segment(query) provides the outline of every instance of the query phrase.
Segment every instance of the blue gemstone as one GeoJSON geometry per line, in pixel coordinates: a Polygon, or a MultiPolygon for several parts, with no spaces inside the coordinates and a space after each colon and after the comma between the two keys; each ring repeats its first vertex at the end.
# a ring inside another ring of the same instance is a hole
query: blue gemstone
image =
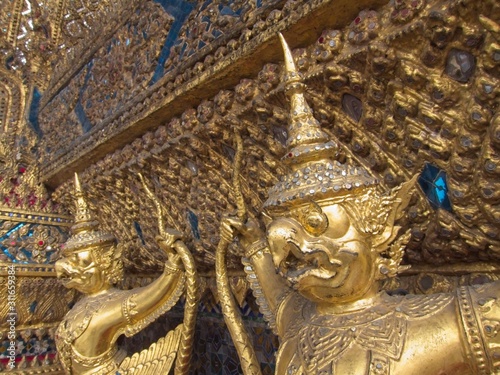
{"type": "Polygon", "coordinates": [[[188,210],[187,214],[189,222],[191,226],[192,232],[194,237],[199,240],[201,238],[200,236],[198,224],[198,218],[196,214],[195,213],[188,209],[188,210]]]}
{"type": "Polygon", "coordinates": [[[448,197],[448,190],[446,172],[435,166],[429,163],[426,163],[418,180],[419,184],[426,195],[433,208],[437,209],[441,208],[450,211],[452,211],[451,203],[448,197]]]}
{"type": "Polygon", "coordinates": [[[140,239],[143,245],[145,245],[146,244],[144,238],[142,229],[140,225],[137,221],[134,221],[134,227],[136,231],[136,232],[140,239]]]}

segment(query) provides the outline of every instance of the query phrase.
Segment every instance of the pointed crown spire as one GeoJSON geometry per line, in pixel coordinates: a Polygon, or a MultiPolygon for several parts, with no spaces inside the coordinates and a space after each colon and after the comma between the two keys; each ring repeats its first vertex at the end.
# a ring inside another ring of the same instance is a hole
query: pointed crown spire
{"type": "Polygon", "coordinates": [[[66,254],[77,251],[81,251],[90,247],[112,244],[117,241],[112,234],[105,232],[99,230],[99,223],[94,217],[86,201],[77,173],[75,173],[74,184],[75,189],[74,193],[75,203],[75,223],[71,228],[72,235],[65,244],[63,252],[66,254]]]}
{"type": "Polygon", "coordinates": [[[282,177],[278,183],[270,189],[268,199],[264,204],[264,209],[272,215],[276,214],[293,206],[300,206],[305,203],[348,194],[350,190],[379,183],[364,168],[351,166],[339,162],[339,143],[322,130],[319,122],[314,118],[313,113],[305,98],[306,85],[304,84],[302,75],[296,69],[292,54],[283,36],[279,34],[284,52],[285,63],[284,90],[290,101],[290,112],[288,130],[287,151],[282,161],[290,167],[290,171],[282,177]]]}
{"type": "Polygon", "coordinates": [[[284,162],[292,167],[311,159],[316,159],[321,156],[331,156],[336,154],[338,147],[336,143],[330,140],[327,134],[321,130],[320,124],[316,118],[314,118],[312,110],[305,99],[304,93],[306,89],[302,75],[297,71],[292,54],[282,34],[278,33],[280,38],[284,52],[285,64],[285,75],[284,80],[285,88],[285,92],[289,99],[290,103],[290,110],[288,130],[287,153],[283,158],[284,162]]]}
{"type": "Polygon", "coordinates": [[[83,231],[93,230],[97,228],[99,224],[94,218],[89,208],[82,190],[78,175],[79,174],[75,173],[74,178],[74,186],[75,208],[75,224],[72,228],[72,233],[76,234],[83,231]]]}

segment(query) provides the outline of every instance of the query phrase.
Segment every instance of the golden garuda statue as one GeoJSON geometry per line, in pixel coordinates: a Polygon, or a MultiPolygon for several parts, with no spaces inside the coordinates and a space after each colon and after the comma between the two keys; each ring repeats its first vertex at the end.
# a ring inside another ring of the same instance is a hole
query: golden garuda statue
{"type": "Polygon", "coordinates": [[[63,249],[63,258],[55,263],[57,275],[66,287],[76,289],[85,294],[66,315],[57,330],[56,345],[66,373],[83,375],[110,374],[167,374],[175,362],[175,374],[187,374],[192,346],[195,318],[197,307],[196,297],[197,277],[193,258],[175,230],[164,230],[160,204],[143,183],[149,196],[153,199],[158,210],[160,234],[157,238],[159,246],[168,255],[163,274],[148,286],[124,291],[113,287],[122,277],[121,249],[113,235],[98,229],[99,223],[94,219],[85,200],[77,174],[75,177],[76,215],[71,237],[63,249]],[[143,329],[176,303],[186,288],[186,307],[183,323],[148,348],[128,358],[116,345],[117,338],[123,334],[130,336],[143,329]]]}
{"type": "MultiPolygon", "coordinates": [[[[221,239],[227,244],[236,234],[245,251],[244,264],[251,285],[262,312],[280,338],[276,375],[329,374],[353,375],[370,374],[429,375],[448,374],[500,374],[500,286],[499,282],[478,286],[458,288],[454,293],[427,295],[390,295],[381,290],[381,280],[396,276],[404,267],[401,263],[409,233],[400,234],[396,221],[403,216],[410,199],[416,177],[387,193],[381,193],[379,183],[365,169],[339,162],[337,142],[322,131],[304,97],[305,86],[295,67],[291,52],[280,35],[285,51],[285,90],[291,105],[287,144],[288,150],[283,159],[290,169],[271,190],[263,211],[268,220],[265,233],[261,230],[256,220],[235,216],[226,217],[221,224],[221,239]]],[[[226,320],[242,360],[244,374],[260,374],[258,363],[252,359],[252,347],[236,316],[228,314],[226,320]]],[[[229,301],[225,299],[226,310],[231,310],[229,301]]],[[[217,277],[223,279],[219,269],[217,277]]]]}

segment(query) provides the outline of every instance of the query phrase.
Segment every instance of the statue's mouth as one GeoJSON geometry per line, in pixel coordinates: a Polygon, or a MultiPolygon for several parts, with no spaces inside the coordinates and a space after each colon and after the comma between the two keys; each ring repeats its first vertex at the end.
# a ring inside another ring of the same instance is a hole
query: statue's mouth
{"type": "Polygon", "coordinates": [[[66,278],[58,278],[59,280],[63,286],[67,286],[71,281],[72,279],[68,277],[64,277],[66,278]]]}
{"type": "Polygon", "coordinates": [[[72,280],[71,276],[65,270],[59,271],[58,269],[57,273],[57,277],[60,282],[65,286],[72,280]]]}
{"type": "Polygon", "coordinates": [[[293,284],[298,284],[303,280],[310,277],[314,277],[318,279],[328,281],[330,287],[337,287],[342,285],[347,277],[349,273],[349,267],[346,266],[337,268],[337,271],[330,270],[320,267],[318,268],[314,266],[305,266],[298,270],[289,270],[286,274],[287,279],[293,284]]]}
{"type": "Polygon", "coordinates": [[[294,282],[298,282],[305,277],[312,276],[323,279],[329,279],[334,278],[337,274],[337,272],[320,268],[316,268],[315,266],[305,266],[300,269],[292,270],[287,271],[287,277],[290,281],[294,282]]]}
{"type": "Polygon", "coordinates": [[[73,284],[71,287],[75,285],[80,285],[86,282],[91,276],[91,270],[96,267],[95,263],[93,262],[84,267],[74,267],[71,263],[64,260],[60,260],[56,262],[55,268],[57,277],[66,288],[70,283],[73,284]]]}
{"type": "Polygon", "coordinates": [[[286,258],[280,263],[279,268],[280,273],[285,277],[294,285],[304,278],[312,276],[324,280],[333,280],[337,278],[340,285],[348,274],[348,267],[343,265],[342,261],[334,258],[328,257],[326,248],[320,247],[309,249],[307,253],[302,252],[297,244],[289,241],[290,250],[286,258]]]}
{"type": "Polygon", "coordinates": [[[73,272],[72,272],[65,267],[65,265],[60,263],[56,262],[56,266],[55,268],[57,277],[63,286],[67,286],[73,279],[73,272]]]}

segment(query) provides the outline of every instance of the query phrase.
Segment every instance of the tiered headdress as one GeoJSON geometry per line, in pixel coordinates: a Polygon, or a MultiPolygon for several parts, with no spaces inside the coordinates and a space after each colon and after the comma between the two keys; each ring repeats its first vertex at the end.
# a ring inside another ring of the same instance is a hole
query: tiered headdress
{"type": "Polygon", "coordinates": [[[321,130],[320,124],[313,116],[312,110],[305,99],[304,93],[306,88],[301,75],[296,69],[291,52],[281,33],[280,35],[285,57],[285,92],[289,99],[291,108],[288,130],[287,152],[281,160],[289,167],[289,172],[281,178],[279,182],[269,190],[269,198],[264,204],[264,208],[271,214],[290,207],[313,201],[317,201],[346,194],[346,192],[360,187],[373,185],[379,183],[364,168],[351,166],[338,162],[338,143],[321,130]]]}
{"type": "Polygon", "coordinates": [[[84,196],[77,173],[75,173],[75,180],[74,184],[75,188],[75,201],[76,205],[75,216],[75,223],[71,229],[72,235],[65,244],[63,251],[64,254],[68,254],[80,251],[92,246],[113,245],[116,241],[115,237],[110,233],[98,230],[99,222],[95,220],[89,208],[84,196]]]}

